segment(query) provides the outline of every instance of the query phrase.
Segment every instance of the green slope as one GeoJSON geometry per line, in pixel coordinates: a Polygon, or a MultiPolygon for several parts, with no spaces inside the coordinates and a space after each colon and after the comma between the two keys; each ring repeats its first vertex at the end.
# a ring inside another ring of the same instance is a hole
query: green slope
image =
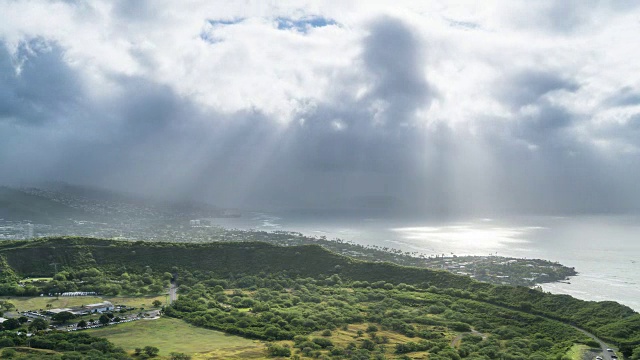
{"type": "Polygon", "coordinates": [[[0,243],[0,254],[17,274],[31,276],[52,276],[51,263],[56,262],[60,268],[79,268],[96,267],[115,274],[138,271],[142,272],[148,266],[159,272],[172,272],[177,268],[191,271],[208,272],[222,277],[246,275],[258,275],[262,273],[285,273],[293,277],[325,278],[334,274],[355,281],[405,283],[456,297],[473,299],[556,319],[582,327],[605,339],[621,344],[640,343],[640,315],[628,307],[612,302],[591,302],[579,300],[566,295],[554,295],[522,287],[496,286],[446,272],[419,268],[404,267],[387,263],[375,263],[360,261],[336,254],[314,245],[280,247],[263,243],[208,243],[204,244],[132,242],[85,238],[52,238],[32,241],[13,241],[0,243]]]}

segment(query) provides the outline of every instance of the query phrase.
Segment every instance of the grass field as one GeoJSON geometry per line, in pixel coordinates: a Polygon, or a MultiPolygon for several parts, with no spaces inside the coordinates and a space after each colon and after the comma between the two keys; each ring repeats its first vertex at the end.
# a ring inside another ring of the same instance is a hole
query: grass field
{"type": "Polygon", "coordinates": [[[48,282],[49,281],[53,280],[53,278],[48,277],[45,277],[41,278],[31,278],[23,279],[22,282],[25,283],[37,282],[44,281],[48,282]]]}
{"type": "Polygon", "coordinates": [[[167,356],[172,352],[181,352],[191,354],[194,359],[261,359],[266,357],[265,347],[263,343],[236,336],[228,335],[221,332],[200,328],[190,325],[179,319],[167,318],[161,318],[157,320],[144,320],[97,329],[87,330],[92,335],[106,338],[130,352],[137,348],[142,348],[146,346],[154,346],[160,349],[160,356],[167,356]]]}
{"type": "Polygon", "coordinates": [[[567,353],[566,356],[572,360],[583,360],[589,348],[587,345],[579,344],[574,344],[567,353]]]}
{"type": "Polygon", "coordinates": [[[46,309],[46,304],[51,304],[51,308],[65,308],[90,304],[97,303],[104,301],[109,301],[116,305],[125,305],[138,308],[143,307],[148,309],[152,308],[152,301],[159,300],[164,303],[166,299],[165,295],[158,296],[133,297],[119,296],[111,297],[105,296],[61,297],[57,299],[54,297],[0,297],[0,299],[8,300],[15,305],[17,309],[21,311],[46,309]]]}

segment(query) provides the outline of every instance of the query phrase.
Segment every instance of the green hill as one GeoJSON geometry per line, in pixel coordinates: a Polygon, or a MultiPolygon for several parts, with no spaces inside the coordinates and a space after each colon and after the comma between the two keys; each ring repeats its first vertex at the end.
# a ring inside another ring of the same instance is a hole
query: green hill
{"type": "MultiPolygon", "coordinates": [[[[283,274],[292,278],[306,277],[324,279],[335,274],[350,281],[365,282],[374,287],[376,283],[407,284],[433,292],[464,299],[471,299],[552,318],[584,328],[607,340],[620,344],[640,343],[640,316],[628,307],[612,302],[591,302],[579,300],[566,295],[554,295],[522,287],[496,286],[446,272],[419,268],[404,267],[387,263],[375,263],[356,260],[333,253],[314,245],[282,247],[257,242],[247,243],[207,243],[203,244],[132,242],[85,238],[51,238],[31,241],[13,241],[0,243],[0,254],[15,273],[24,276],[53,276],[52,263],[57,263],[58,269],[74,270],[96,268],[107,274],[142,273],[151,269],[155,272],[175,272],[179,269],[197,273],[205,273],[223,278],[237,278],[248,275],[283,274]]],[[[418,301],[414,299],[405,299],[409,302],[418,301]]]]}

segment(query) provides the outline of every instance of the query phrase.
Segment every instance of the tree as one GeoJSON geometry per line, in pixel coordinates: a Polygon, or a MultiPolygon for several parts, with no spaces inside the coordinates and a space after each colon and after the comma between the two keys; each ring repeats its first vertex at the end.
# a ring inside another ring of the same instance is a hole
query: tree
{"type": "Polygon", "coordinates": [[[99,318],[99,322],[104,325],[108,324],[110,322],[110,318],[105,314],[102,314],[99,318]]]}
{"type": "Polygon", "coordinates": [[[155,307],[159,307],[163,304],[162,303],[160,300],[154,300],[152,303],[153,306],[155,307]]]}
{"type": "Polygon", "coordinates": [[[8,301],[4,300],[0,300],[0,308],[3,309],[5,310],[3,311],[11,311],[15,309],[15,305],[12,303],[8,301]]]}
{"type": "Polygon", "coordinates": [[[151,357],[154,357],[158,355],[159,351],[160,350],[156,347],[150,346],[145,346],[143,350],[145,354],[146,354],[151,357]]]}
{"type": "Polygon", "coordinates": [[[10,318],[8,319],[2,323],[3,328],[6,330],[13,330],[19,328],[21,325],[19,321],[17,319],[13,318],[10,318]]]}
{"type": "Polygon", "coordinates": [[[375,345],[377,345],[372,341],[368,339],[365,339],[361,344],[361,348],[364,349],[371,351],[375,349],[375,345]]]}
{"type": "Polygon", "coordinates": [[[56,322],[61,323],[65,323],[72,319],[74,319],[76,316],[70,312],[66,311],[64,311],[53,315],[51,319],[56,322]]]}
{"type": "Polygon", "coordinates": [[[173,360],[191,360],[191,356],[183,353],[171,352],[170,355],[170,359],[173,360]]]}
{"type": "Polygon", "coordinates": [[[82,328],[86,328],[88,325],[86,321],[84,320],[80,320],[77,325],[77,327],[82,328]]]}
{"type": "Polygon", "coordinates": [[[38,319],[34,319],[29,325],[29,328],[31,331],[36,330],[44,330],[48,328],[49,324],[47,320],[40,318],[36,318],[38,319]]]}

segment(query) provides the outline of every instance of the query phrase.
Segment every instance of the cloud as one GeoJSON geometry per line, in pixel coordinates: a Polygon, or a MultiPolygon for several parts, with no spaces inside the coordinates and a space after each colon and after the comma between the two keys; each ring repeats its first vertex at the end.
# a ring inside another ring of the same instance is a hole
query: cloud
{"type": "Polygon", "coordinates": [[[380,2],[366,7],[353,3],[329,4],[267,5],[250,8],[196,1],[185,6],[144,2],[38,3],[18,1],[0,4],[7,21],[0,25],[0,140],[1,182],[56,179],[172,197],[206,200],[222,205],[267,208],[358,209],[439,214],[606,212],[638,210],[640,170],[637,154],[640,148],[640,75],[626,36],[638,32],[637,9],[576,3],[574,9],[547,1],[534,4],[489,2],[486,10],[467,5],[399,3],[392,8],[380,2]]]}
{"type": "Polygon", "coordinates": [[[565,78],[557,72],[548,71],[537,69],[532,69],[528,70],[523,70],[509,76],[495,85],[497,96],[504,102],[512,107],[517,108],[538,102],[544,96],[552,93],[561,91],[574,92],[578,90],[579,86],[575,81],[565,78]]]}
{"type": "Polygon", "coordinates": [[[70,69],[64,58],[64,52],[57,44],[48,42],[41,38],[36,38],[20,43],[12,55],[6,46],[0,46],[0,69],[3,75],[3,81],[0,87],[0,121],[11,121],[21,125],[37,125],[45,122],[61,120],[67,115],[69,110],[68,106],[79,107],[83,95],[82,82],[77,73],[70,69]]]}
{"type": "Polygon", "coordinates": [[[373,78],[373,82],[370,95],[383,108],[384,116],[388,121],[407,122],[410,115],[420,108],[428,108],[433,94],[425,78],[423,48],[415,33],[402,22],[396,19],[383,17],[375,20],[370,28],[370,33],[364,41],[363,61],[366,69],[373,78]]]}

